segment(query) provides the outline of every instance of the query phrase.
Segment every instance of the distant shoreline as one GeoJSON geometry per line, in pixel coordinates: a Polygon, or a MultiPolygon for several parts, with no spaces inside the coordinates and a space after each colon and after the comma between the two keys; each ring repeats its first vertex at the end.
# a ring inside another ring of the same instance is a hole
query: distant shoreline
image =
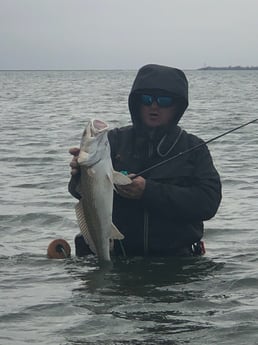
{"type": "MultiPolygon", "coordinates": [[[[113,71],[117,72],[122,71],[133,72],[137,72],[137,69],[121,69],[123,68],[116,69],[112,68],[112,69],[80,69],[53,69],[49,68],[51,69],[0,69],[0,73],[5,72],[90,72],[113,71]]],[[[222,67],[216,66],[205,66],[207,67],[195,68],[181,68],[182,70],[187,71],[217,71],[222,70],[227,71],[227,70],[231,71],[240,70],[258,70],[258,66],[220,66],[222,67]]]]}
{"type": "Polygon", "coordinates": [[[210,66],[206,66],[208,67],[204,67],[197,69],[200,70],[258,70],[258,66],[224,66],[220,67],[210,66]]]}

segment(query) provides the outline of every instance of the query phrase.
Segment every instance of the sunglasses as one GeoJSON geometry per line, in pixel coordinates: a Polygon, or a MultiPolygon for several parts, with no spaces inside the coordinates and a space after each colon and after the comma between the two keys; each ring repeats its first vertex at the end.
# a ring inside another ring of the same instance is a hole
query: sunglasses
{"type": "Polygon", "coordinates": [[[174,104],[174,100],[172,97],[168,96],[157,96],[145,94],[142,94],[140,98],[141,104],[147,106],[151,106],[155,100],[158,105],[158,106],[166,108],[171,106],[174,104]]]}

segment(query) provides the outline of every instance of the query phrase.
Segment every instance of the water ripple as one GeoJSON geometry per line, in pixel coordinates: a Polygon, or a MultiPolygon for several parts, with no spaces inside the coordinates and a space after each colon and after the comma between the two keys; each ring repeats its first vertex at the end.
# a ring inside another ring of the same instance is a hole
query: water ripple
{"type": "MultiPolygon", "coordinates": [[[[67,184],[70,177],[68,148],[72,146],[78,146],[85,123],[92,117],[100,117],[109,122],[111,128],[129,124],[127,97],[136,71],[84,71],[1,72],[0,85],[2,91],[0,97],[1,105],[0,118],[1,122],[0,157],[2,171],[0,203],[0,278],[0,343],[7,345],[40,344],[80,345],[84,344],[127,345],[162,345],[203,344],[254,345],[258,343],[257,329],[258,299],[256,295],[258,251],[257,225],[258,165],[257,147],[258,143],[257,124],[253,124],[211,143],[209,147],[223,182],[223,202],[216,217],[205,224],[205,239],[207,254],[205,258],[182,260],[158,258],[148,260],[140,258],[115,260],[112,269],[105,272],[99,270],[95,258],[80,259],[74,257],[73,239],[78,230],[74,212],[75,200],[67,193],[67,184]],[[72,247],[72,258],[64,260],[49,260],[46,254],[48,245],[54,238],[65,237],[72,247]]],[[[254,72],[216,72],[186,71],[191,90],[189,107],[181,122],[183,128],[208,140],[254,118],[257,111],[257,88],[258,74],[254,72]]]]}

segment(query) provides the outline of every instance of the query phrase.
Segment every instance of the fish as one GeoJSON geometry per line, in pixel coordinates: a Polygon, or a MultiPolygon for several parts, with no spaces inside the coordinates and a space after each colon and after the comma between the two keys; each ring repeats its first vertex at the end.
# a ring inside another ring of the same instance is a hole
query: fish
{"type": "Polygon", "coordinates": [[[80,201],[75,207],[76,215],[80,230],[86,242],[91,250],[97,257],[100,263],[111,261],[110,253],[113,240],[121,240],[125,237],[112,222],[113,196],[115,185],[126,185],[132,183],[131,179],[122,173],[114,171],[112,164],[110,153],[110,147],[107,134],[110,126],[104,121],[96,119],[92,119],[87,124],[81,138],[80,151],[78,158],[78,163],[80,167],[80,175],[79,190],[81,197],[80,201]]]}

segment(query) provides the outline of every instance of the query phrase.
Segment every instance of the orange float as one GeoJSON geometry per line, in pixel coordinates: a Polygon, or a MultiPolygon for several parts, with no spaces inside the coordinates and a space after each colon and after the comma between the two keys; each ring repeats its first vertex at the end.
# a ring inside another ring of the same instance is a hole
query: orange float
{"type": "Polygon", "coordinates": [[[53,240],[49,245],[47,250],[47,254],[48,258],[55,259],[62,259],[70,257],[71,253],[71,248],[67,241],[66,241],[63,239],[55,239],[57,240],[53,240]]]}

